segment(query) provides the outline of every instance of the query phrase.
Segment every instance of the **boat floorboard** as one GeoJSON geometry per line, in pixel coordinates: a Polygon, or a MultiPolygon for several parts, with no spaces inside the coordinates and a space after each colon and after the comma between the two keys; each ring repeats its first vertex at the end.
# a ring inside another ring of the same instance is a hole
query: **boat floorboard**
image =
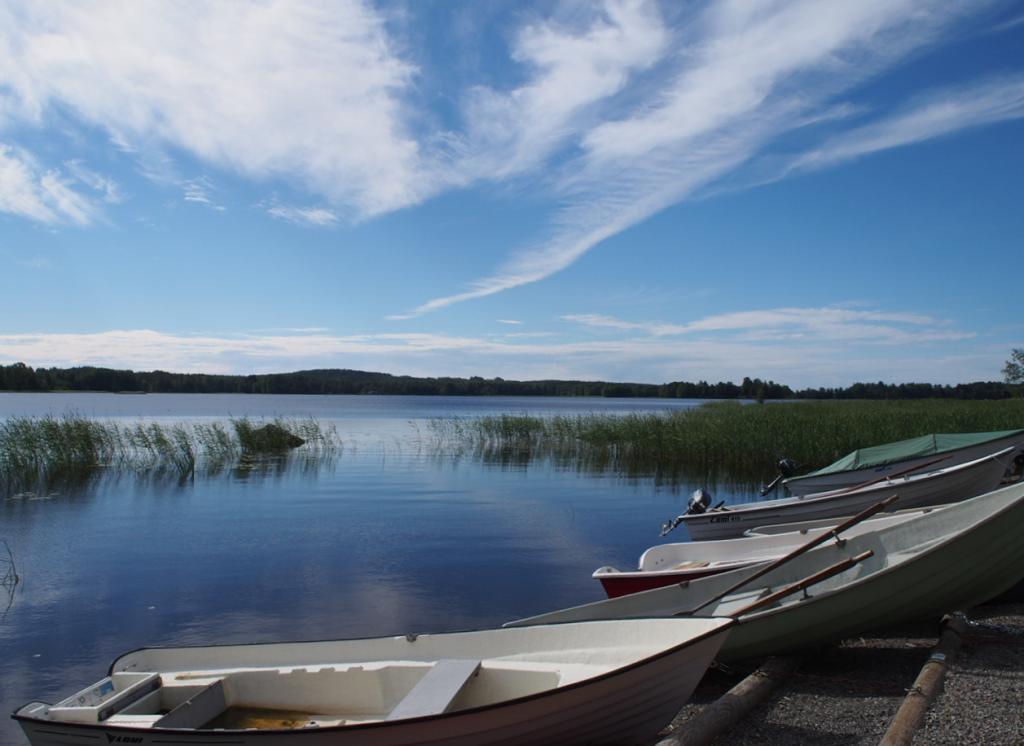
{"type": "Polygon", "coordinates": [[[321,725],[331,725],[350,721],[333,715],[279,709],[244,707],[229,707],[214,719],[203,726],[204,729],[277,729],[306,727],[312,720],[321,725]]]}

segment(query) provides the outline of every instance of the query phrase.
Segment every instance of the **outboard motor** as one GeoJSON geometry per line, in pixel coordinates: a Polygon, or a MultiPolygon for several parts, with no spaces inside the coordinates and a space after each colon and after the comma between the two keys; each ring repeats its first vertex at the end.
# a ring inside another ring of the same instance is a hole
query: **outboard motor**
{"type": "Polygon", "coordinates": [[[698,489],[693,492],[688,504],[686,515],[696,515],[705,513],[711,504],[712,496],[709,491],[702,489],[698,489]]]}
{"type": "Polygon", "coordinates": [[[792,477],[796,473],[797,465],[792,459],[784,458],[778,462],[777,467],[781,476],[785,479],[792,477]]]}
{"type": "Polygon", "coordinates": [[[796,473],[797,464],[789,458],[783,458],[777,463],[777,467],[779,474],[770,484],[762,488],[760,495],[764,496],[776,489],[780,485],[782,481],[791,477],[796,473]]]}
{"type": "Polygon", "coordinates": [[[710,492],[704,489],[698,489],[693,492],[688,504],[686,512],[672,520],[662,524],[660,536],[665,536],[673,530],[681,523],[686,515],[698,515],[706,512],[711,504],[712,496],[710,492]]]}

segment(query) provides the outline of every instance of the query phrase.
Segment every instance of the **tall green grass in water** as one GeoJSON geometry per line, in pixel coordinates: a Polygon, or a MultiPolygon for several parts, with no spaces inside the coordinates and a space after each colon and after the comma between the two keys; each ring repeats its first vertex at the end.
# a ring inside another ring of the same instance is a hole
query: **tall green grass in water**
{"type": "Polygon", "coordinates": [[[945,400],[804,402],[750,405],[733,402],[717,402],[686,410],[618,415],[595,414],[543,417],[510,414],[469,419],[438,419],[430,423],[437,448],[472,452],[488,461],[521,462],[541,456],[585,470],[652,473],[668,480],[682,474],[751,485],[774,478],[777,461],[784,456],[798,462],[801,472],[819,468],[854,449],[937,432],[969,432],[1024,428],[1024,399],[995,401],[955,401],[945,400]]]}
{"type": "Polygon", "coordinates": [[[60,417],[12,417],[0,422],[0,483],[21,487],[56,476],[74,477],[99,468],[113,468],[135,470],[163,470],[186,476],[204,468],[216,469],[242,460],[283,453],[299,446],[305,454],[330,455],[340,448],[340,441],[333,426],[325,428],[313,419],[275,419],[271,421],[254,421],[247,418],[235,418],[224,422],[164,423],[142,422],[128,424],[68,414],[60,417]]]}

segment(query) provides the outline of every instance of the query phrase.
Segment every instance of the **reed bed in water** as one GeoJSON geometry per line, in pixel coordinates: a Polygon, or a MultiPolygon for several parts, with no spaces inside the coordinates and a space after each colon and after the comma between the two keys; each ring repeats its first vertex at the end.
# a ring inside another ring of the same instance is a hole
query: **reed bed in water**
{"type": "Polygon", "coordinates": [[[304,451],[325,454],[337,450],[341,442],[333,426],[325,428],[313,419],[276,419],[268,421],[233,418],[226,421],[175,423],[138,422],[130,423],[94,419],[75,414],[59,416],[15,417],[0,421],[0,479],[8,482],[55,474],[107,467],[134,469],[167,469],[187,476],[203,465],[215,467],[247,457],[284,452],[301,444],[304,451]]]}
{"type": "Polygon", "coordinates": [[[436,447],[471,451],[490,461],[521,462],[529,458],[546,457],[584,469],[650,473],[669,478],[681,473],[752,484],[774,478],[777,461],[785,456],[797,462],[801,471],[822,467],[854,449],[937,432],[968,432],[1024,428],[1024,399],[993,401],[943,400],[799,402],[756,404],[716,402],[685,410],[617,415],[595,414],[544,417],[511,414],[465,419],[438,418],[430,423],[436,447]]]}

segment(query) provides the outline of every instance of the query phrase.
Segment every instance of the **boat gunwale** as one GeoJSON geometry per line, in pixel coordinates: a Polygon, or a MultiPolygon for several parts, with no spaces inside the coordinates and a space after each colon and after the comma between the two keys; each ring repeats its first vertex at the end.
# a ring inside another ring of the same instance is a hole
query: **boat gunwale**
{"type": "MultiPolygon", "coordinates": [[[[894,563],[887,563],[876,571],[853,579],[838,586],[826,589],[808,599],[802,599],[797,603],[780,602],[777,606],[757,612],[745,617],[735,617],[738,625],[755,621],[821,599],[826,599],[847,589],[857,587],[872,580],[894,573],[905,567],[944,549],[948,545],[994,521],[1008,511],[1019,507],[1024,499],[1024,492],[1015,499],[999,509],[972,522],[969,526],[951,530],[940,540],[931,539],[919,542],[916,546],[933,542],[920,552],[915,552],[913,558],[894,563]]],[[[886,531],[892,531],[904,528],[905,524],[898,524],[861,535],[865,537],[886,531]]],[[[858,536],[847,540],[852,542],[862,537],[858,536]]],[[[886,551],[886,560],[893,553],[886,551]]],[[[969,499],[986,496],[992,492],[969,499]]],[[[1002,489],[1009,489],[1015,485],[1011,485],[1002,489]]]]}
{"type": "MultiPolygon", "coordinates": [[[[754,527],[738,537],[697,541],[673,542],[651,546],[642,553],[636,568],[625,570],[606,565],[593,570],[591,578],[603,582],[606,578],[612,581],[651,578],[658,579],[676,577],[682,582],[776,560],[803,543],[834,531],[845,517],[834,517],[803,522],[814,525],[778,533],[748,534],[764,526],[754,527]],[[753,543],[756,539],[758,554],[734,554],[727,559],[710,560],[703,566],[688,567],[668,566],[655,569],[644,569],[644,560],[649,554],[658,550],[663,554],[670,548],[692,549],[694,553],[719,543],[726,543],[751,552],[755,547],[742,547],[743,543],[753,543]],[[742,542],[738,546],[732,542],[742,542]]],[[[853,534],[844,533],[843,540],[884,528],[897,525],[934,511],[943,509],[947,504],[887,512],[874,516],[849,529],[853,534]],[[884,521],[881,525],[871,527],[872,521],[884,521]]],[[[801,522],[780,525],[796,526],[801,522]]]]}
{"type": "Polygon", "coordinates": [[[605,568],[599,568],[591,574],[592,579],[601,580],[608,578],[656,578],[699,573],[708,574],[707,570],[712,570],[712,575],[737,569],[743,569],[749,565],[766,563],[778,559],[782,554],[765,557],[727,561],[713,561],[703,567],[689,568],[670,568],[654,570],[644,570],[640,569],[628,570],[617,570],[605,572],[600,572],[605,568]]]}
{"type": "MultiPolygon", "coordinates": [[[[1024,505],[1024,482],[1018,482],[944,507],[943,511],[933,511],[906,522],[878,529],[846,540],[851,543],[889,532],[905,530],[908,525],[931,516],[956,515],[956,509],[1001,491],[1020,490],[1019,494],[1001,507],[975,519],[967,526],[951,530],[939,541],[933,543],[910,559],[892,564],[888,564],[869,574],[854,578],[836,587],[826,589],[796,603],[782,601],[776,606],[738,617],[732,616],[740,627],[832,597],[851,588],[857,588],[875,579],[893,574],[922,560],[926,560],[949,545],[999,519],[1008,512],[1024,505]]],[[[706,579],[700,578],[622,596],[566,608],[550,613],[555,614],[616,602],[626,605],[625,599],[641,597],[647,594],[658,594],[674,587],[687,588],[706,579]]],[[[546,622],[529,622],[535,618],[542,618],[548,614],[540,614],[507,623],[513,626],[530,626],[546,622]]],[[[673,614],[683,618],[699,618],[686,615],[684,608],[673,614]]],[[[833,546],[826,545],[812,550],[805,557],[833,546]]],[[[731,615],[710,613],[710,617],[725,618],[731,615]]],[[[749,567],[736,569],[728,572],[741,572],[754,569],[749,567]]],[[[650,618],[652,611],[642,616],[617,618],[650,618]]],[[[729,573],[721,573],[712,577],[720,579],[729,573]]],[[[791,578],[779,582],[783,584],[791,582],[791,578]]],[[[915,547],[926,542],[921,540],[915,547]]]]}
{"type": "MultiPolygon", "coordinates": [[[[332,725],[313,728],[228,729],[207,730],[195,728],[161,728],[126,726],[115,724],[66,722],[18,714],[32,704],[48,704],[37,700],[24,703],[10,715],[16,721],[93,731],[98,730],[129,734],[192,735],[204,738],[214,737],[265,736],[280,736],[284,734],[294,736],[400,726],[479,713],[529,702],[615,678],[674,654],[732,629],[739,622],[735,617],[707,615],[688,619],[715,619],[721,622],[716,627],[662,651],[597,675],[559,687],[475,707],[454,711],[403,719],[332,725]]],[[[263,646],[312,643],[353,642],[383,639],[378,636],[357,638],[266,642],[214,645],[156,646],[135,648],[120,655],[109,665],[107,676],[113,675],[113,666],[124,657],[148,650],[165,650],[263,646]]],[[[647,619],[665,621],[666,617],[651,616],[617,620],[597,620],[552,622],[520,627],[554,627],[572,624],[585,624],[590,621],[605,622],[613,621],[627,622],[647,619]]],[[[505,627],[453,631],[433,634],[442,635],[503,630],[505,627]]]]}
{"type": "Polygon", "coordinates": [[[986,461],[995,460],[1017,449],[1011,446],[971,461],[920,474],[909,475],[899,484],[887,484],[869,485],[857,490],[839,489],[771,500],[742,503],[721,510],[680,516],[685,524],[691,520],[697,521],[718,515],[741,514],[789,507],[793,505],[805,505],[849,497],[861,497],[876,492],[882,493],[891,490],[897,490],[910,484],[917,486],[924,482],[982,466],[986,461]]]}

